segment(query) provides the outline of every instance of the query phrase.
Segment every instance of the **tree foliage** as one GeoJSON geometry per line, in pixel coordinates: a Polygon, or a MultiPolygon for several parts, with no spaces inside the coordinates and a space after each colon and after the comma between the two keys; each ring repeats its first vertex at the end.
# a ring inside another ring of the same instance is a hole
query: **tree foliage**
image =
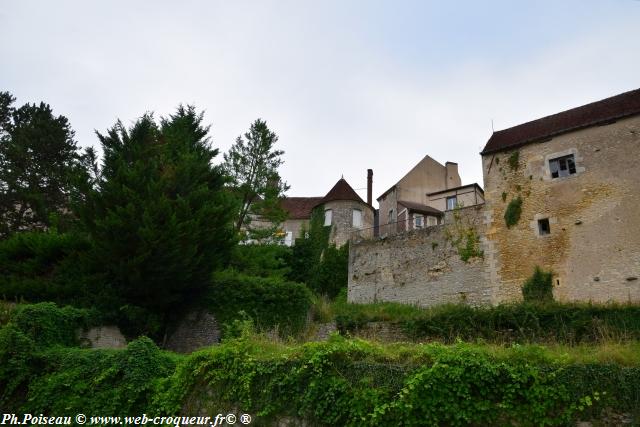
{"type": "Polygon", "coordinates": [[[44,103],[37,104],[26,104],[19,108],[14,107],[15,98],[9,92],[0,92],[0,219],[0,237],[18,231],[48,228],[58,218],[57,225],[62,223],[61,219],[70,217],[69,201],[86,175],[79,150],[74,139],[74,133],[67,118],[63,116],[55,116],[50,106],[44,103]]]}
{"type": "Polygon", "coordinates": [[[284,151],[273,148],[278,140],[277,135],[269,129],[265,121],[258,119],[251,124],[248,132],[238,137],[228,153],[224,153],[224,167],[227,174],[231,179],[231,187],[237,201],[237,210],[235,218],[235,229],[239,232],[245,228],[249,230],[251,235],[258,237],[267,237],[273,233],[278,225],[286,219],[286,212],[280,207],[280,201],[289,187],[280,177],[278,169],[283,163],[282,157],[284,151]],[[261,220],[270,226],[264,227],[251,227],[251,216],[259,216],[261,220]]]}
{"type": "MultiPolygon", "coordinates": [[[[96,188],[89,191],[82,217],[94,243],[93,258],[100,263],[108,281],[114,289],[127,313],[133,314],[138,325],[144,322],[145,313],[152,313],[162,324],[173,303],[183,305],[198,297],[209,284],[212,271],[226,264],[234,240],[231,226],[232,202],[223,188],[225,181],[221,168],[210,163],[219,151],[211,147],[207,136],[209,128],[202,125],[202,114],[198,114],[193,106],[180,106],[174,115],[156,122],[151,114],[143,115],[129,130],[119,121],[105,134],[98,134],[104,153],[103,164],[96,182],[96,188]]],[[[151,335],[160,331],[146,330],[151,335]]]]}

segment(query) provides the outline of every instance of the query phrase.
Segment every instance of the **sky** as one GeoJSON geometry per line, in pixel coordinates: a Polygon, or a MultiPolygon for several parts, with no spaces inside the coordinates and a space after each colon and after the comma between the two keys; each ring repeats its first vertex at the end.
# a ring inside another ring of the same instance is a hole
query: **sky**
{"type": "Polygon", "coordinates": [[[79,145],[100,147],[94,131],[104,132],[120,118],[126,125],[150,110],[160,117],[172,113],[178,104],[192,104],[204,112],[213,145],[224,153],[255,119],[262,118],[279,137],[277,147],[285,151],[281,175],[291,186],[288,196],[323,196],[342,175],[365,199],[366,169],[374,169],[374,199],[390,187],[427,154],[437,160],[458,162],[463,184],[483,181],[479,153],[494,129],[499,130],[640,87],[640,0],[470,1],[305,1],[67,1],[1,0],[0,5],[0,90],[10,90],[19,104],[46,101],[56,112],[69,118],[79,145]]]}

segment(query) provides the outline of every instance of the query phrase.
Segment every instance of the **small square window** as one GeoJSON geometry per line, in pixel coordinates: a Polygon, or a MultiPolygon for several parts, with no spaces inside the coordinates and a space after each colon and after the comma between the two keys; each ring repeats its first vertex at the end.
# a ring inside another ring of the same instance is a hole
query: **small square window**
{"type": "Polygon", "coordinates": [[[565,177],[576,173],[575,158],[573,154],[564,156],[549,160],[549,166],[552,179],[553,178],[565,177]]]}
{"type": "Polygon", "coordinates": [[[416,215],[414,216],[415,224],[415,228],[423,228],[424,224],[423,217],[422,215],[416,215]]]}
{"type": "Polygon", "coordinates": [[[546,219],[542,219],[538,220],[538,229],[539,235],[549,235],[550,233],[550,227],[549,218],[544,218],[546,219]]]}

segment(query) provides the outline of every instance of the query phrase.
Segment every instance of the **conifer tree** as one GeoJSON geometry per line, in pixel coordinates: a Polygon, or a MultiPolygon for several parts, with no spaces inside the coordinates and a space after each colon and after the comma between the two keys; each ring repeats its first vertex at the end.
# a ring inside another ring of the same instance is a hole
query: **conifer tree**
{"type": "Polygon", "coordinates": [[[0,237],[17,231],[43,229],[51,226],[54,218],[70,217],[70,201],[79,183],[86,175],[74,137],[74,133],[66,117],[54,115],[50,105],[43,103],[37,104],[26,104],[19,108],[14,107],[15,98],[7,92],[0,92],[0,237]]]}
{"type": "Polygon", "coordinates": [[[250,237],[261,238],[270,236],[275,230],[286,218],[286,212],[280,207],[280,202],[289,187],[280,177],[278,169],[284,162],[282,158],[284,151],[273,148],[278,140],[277,135],[269,129],[265,121],[258,119],[252,123],[248,132],[238,137],[228,153],[224,153],[224,165],[225,171],[231,180],[230,186],[236,198],[236,213],[234,222],[236,231],[248,230],[250,237]],[[259,217],[263,227],[252,227],[251,222],[252,216],[259,217]]]}
{"type": "MultiPolygon", "coordinates": [[[[227,192],[223,190],[225,178],[221,168],[211,164],[218,151],[212,148],[207,137],[209,128],[202,125],[202,114],[196,113],[195,107],[179,107],[174,114],[157,124],[151,114],[144,115],[129,130],[119,121],[105,134],[97,133],[105,153],[95,189],[91,190],[82,216],[95,245],[94,260],[101,265],[107,280],[112,285],[120,303],[129,312],[143,310],[158,319],[161,326],[167,319],[167,315],[197,298],[209,284],[211,273],[225,264],[234,241],[232,223],[232,202],[227,192]]],[[[155,334],[161,332],[147,325],[146,333],[155,334]]]]}

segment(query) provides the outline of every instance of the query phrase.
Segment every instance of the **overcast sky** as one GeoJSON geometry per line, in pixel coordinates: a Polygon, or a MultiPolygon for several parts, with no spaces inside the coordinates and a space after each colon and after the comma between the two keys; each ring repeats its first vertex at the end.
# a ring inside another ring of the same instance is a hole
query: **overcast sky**
{"type": "Polygon", "coordinates": [[[12,91],[19,103],[45,101],[58,113],[69,117],[80,146],[98,145],[94,130],[104,131],[119,118],[128,124],[148,110],[166,116],[180,103],[191,103],[204,110],[214,145],[224,152],[255,118],[263,118],[280,137],[278,145],[286,152],[282,175],[291,185],[290,196],[323,196],[342,175],[356,190],[366,187],[366,168],[374,169],[374,198],[381,194],[427,154],[439,161],[458,161],[463,183],[483,182],[479,152],[491,134],[491,121],[497,130],[640,87],[640,0],[584,1],[348,1],[57,1],[0,0],[0,90],[12,91]]]}

